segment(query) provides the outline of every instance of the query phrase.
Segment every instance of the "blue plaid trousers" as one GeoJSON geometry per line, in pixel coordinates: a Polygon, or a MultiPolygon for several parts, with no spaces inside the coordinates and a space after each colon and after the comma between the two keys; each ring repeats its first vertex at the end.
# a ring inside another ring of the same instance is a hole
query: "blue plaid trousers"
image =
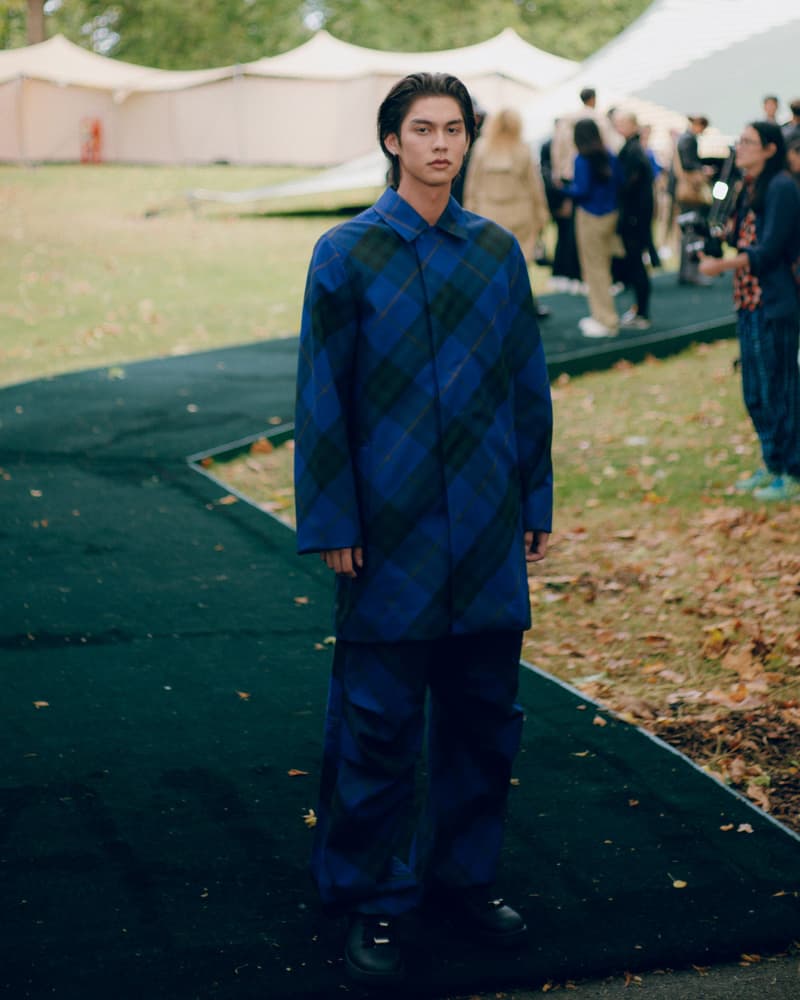
{"type": "Polygon", "coordinates": [[[319,809],[311,867],[324,907],[330,912],[356,911],[397,915],[418,906],[427,876],[452,887],[487,886],[494,881],[503,839],[503,826],[512,765],[520,744],[523,716],[516,699],[522,632],[501,631],[400,643],[354,643],[339,639],[335,651],[325,728],[319,809]],[[424,737],[426,692],[430,692],[427,753],[427,793],[424,807],[415,807],[418,764],[424,737]]]}
{"type": "Polygon", "coordinates": [[[745,404],[759,439],[765,465],[773,475],[787,474],[800,478],[800,374],[798,370],[798,315],[776,319],[768,319],[760,308],[753,311],[743,310],[738,311],[737,328],[740,345],[743,395],[745,404]]]}

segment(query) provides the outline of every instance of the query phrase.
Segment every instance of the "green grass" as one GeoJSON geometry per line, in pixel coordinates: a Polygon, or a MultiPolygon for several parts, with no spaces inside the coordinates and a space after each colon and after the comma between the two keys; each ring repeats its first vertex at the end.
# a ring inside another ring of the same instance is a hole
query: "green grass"
{"type": "MultiPolygon", "coordinates": [[[[758,445],[742,404],[734,341],[694,348],[675,358],[558,380],[554,386],[556,519],[550,554],[530,575],[534,625],[525,643],[525,657],[623,714],[663,735],[762,803],[766,785],[777,815],[796,824],[800,779],[795,764],[800,740],[800,503],[768,507],[733,493],[731,482],[758,462],[758,445]]],[[[7,384],[65,371],[297,334],[307,264],[314,240],[337,220],[331,216],[264,218],[215,208],[192,214],[182,196],[192,186],[233,190],[277,182],[297,172],[230,168],[69,167],[0,168],[0,205],[5,225],[0,261],[0,382],[7,384]]],[[[260,449],[228,465],[213,464],[212,472],[281,517],[292,518],[291,448],[260,449]]],[[[534,272],[534,287],[544,288],[542,277],[534,272]]]]}
{"type": "Polygon", "coordinates": [[[185,205],[184,192],[194,186],[230,190],[261,186],[302,175],[303,171],[225,167],[187,168],[52,166],[35,168],[0,167],[0,203],[5,227],[0,256],[0,379],[3,385],[65,371],[296,334],[306,269],[314,240],[335,221],[329,216],[277,218],[242,216],[213,207],[194,213],[185,205]],[[150,218],[145,214],[152,209],[162,210],[150,218]]]}
{"type": "MultiPolygon", "coordinates": [[[[341,218],[331,214],[268,216],[254,214],[252,205],[238,208],[205,205],[195,211],[189,208],[184,194],[190,189],[238,190],[264,186],[311,173],[297,169],[220,167],[174,168],[105,166],[0,167],[0,204],[5,234],[0,246],[0,385],[64,372],[297,334],[306,272],[314,241],[341,218]]],[[[546,283],[534,271],[534,282],[541,291],[546,283]]]]}

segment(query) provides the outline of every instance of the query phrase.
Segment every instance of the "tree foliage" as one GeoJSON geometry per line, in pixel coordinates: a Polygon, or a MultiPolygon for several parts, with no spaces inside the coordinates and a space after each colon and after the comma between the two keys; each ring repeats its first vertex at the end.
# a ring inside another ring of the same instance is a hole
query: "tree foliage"
{"type": "MultiPolygon", "coordinates": [[[[84,47],[133,62],[165,68],[190,69],[244,62],[288,50],[308,38],[316,27],[323,27],[342,40],[371,48],[405,51],[439,50],[478,43],[510,26],[531,44],[568,58],[581,60],[615,36],[650,5],[651,0],[498,0],[380,0],[193,0],[178,4],[168,0],[47,0],[45,7],[48,36],[60,32],[84,47]]],[[[0,47],[25,45],[25,0],[0,0],[0,47]]]]}

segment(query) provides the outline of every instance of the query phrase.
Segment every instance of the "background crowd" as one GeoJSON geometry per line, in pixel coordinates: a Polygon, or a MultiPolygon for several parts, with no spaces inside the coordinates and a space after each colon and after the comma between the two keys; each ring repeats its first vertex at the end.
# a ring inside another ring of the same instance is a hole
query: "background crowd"
{"type": "MultiPolygon", "coordinates": [[[[515,234],[529,262],[546,263],[552,270],[549,289],[587,295],[588,314],[578,322],[583,337],[615,337],[620,329],[647,330],[650,326],[651,270],[660,268],[663,258],[679,253],[678,283],[703,287],[713,280],[700,263],[713,227],[722,226],[733,209],[741,181],[737,153],[732,149],[728,160],[702,158],[698,141],[710,124],[705,114],[689,114],[685,131],[672,136],[672,155],[658,157],[650,145],[650,128],[629,109],[598,110],[595,90],[585,87],[575,112],[556,120],[552,136],[542,144],[538,161],[523,137],[519,114],[507,108],[488,116],[476,105],[481,130],[454,195],[469,209],[499,222],[515,234]],[[620,316],[615,305],[615,294],[627,287],[633,294],[633,304],[620,316]],[[722,177],[727,197],[714,198],[713,183],[722,177]],[[546,249],[545,236],[551,221],[556,235],[551,252],[546,249]]],[[[800,182],[800,98],[790,101],[788,119],[780,124],[780,101],[770,94],[763,101],[763,119],[778,129],[782,143],[777,160],[800,182]]],[[[545,318],[550,310],[537,304],[539,316],[545,318]]]]}

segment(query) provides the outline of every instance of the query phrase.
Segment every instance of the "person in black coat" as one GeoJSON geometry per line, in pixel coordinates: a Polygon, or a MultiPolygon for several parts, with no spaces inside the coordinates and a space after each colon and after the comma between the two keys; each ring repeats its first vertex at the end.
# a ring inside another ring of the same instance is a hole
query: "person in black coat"
{"type": "Polygon", "coordinates": [[[624,269],[625,283],[635,291],[636,303],[622,317],[621,326],[634,329],[646,329],[650,328],[649,305],[651,288],[649,276],[642,257],[651,243],[651,230],[654,208],[652,164],[640,141],[637,117],[630,111],[616,111],[614,118],[615,127],[625,141],[618,154],[618,158],[622,180],[619,197],[619,217],[618,228],[625,250],[624,269]]]}

